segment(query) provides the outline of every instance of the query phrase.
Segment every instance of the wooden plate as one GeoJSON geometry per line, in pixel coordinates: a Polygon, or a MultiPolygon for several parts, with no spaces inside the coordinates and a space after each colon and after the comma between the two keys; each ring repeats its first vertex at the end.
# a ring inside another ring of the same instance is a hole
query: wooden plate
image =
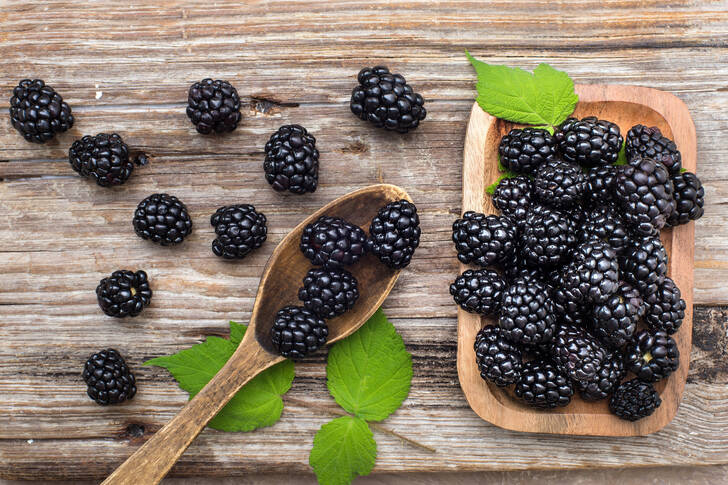
{"type": "MultiPolygon", "coordinates": [[[[506,391],[481,379],[475,361],[473,345],[476,334],[486,323],[496,324],[496,320],[458,310],[458,373],[461,386],[471,407],[480,417],[502,428],[528,432],[606,436],[626,436],[645,435],[658,431],[668,424],[676,414],[688,373],[692,331],[694,223],[664,230],[661,237],[669,256],[668,274],[680,288],[687,305],[683,324],[675,336],[681,356],[679,369],[656,386],[663,402],[653,415],[633,423],[619,419],[609,412],[606,401],[587,403],[576,396],[568,407],[545,411],[527,407],[506,391]]],[[[576,89],[580,100],[573,115],[579,118],[592,115],[618,123],[623,135],[636,123],[659,127],[664,135],[674,140],[681,151],[685,169],[695,172],[696,166],[696,138],[694,125],[686,105],[672,94],[643,87],[611,85],[578,85],[576,89]]],[[[484,190],[498,178],[498,145],[502,136],[516,125],[497,119],[484,112],[476,103],[472,109],[464,146],[463,187],[463,212],[470,210],[486,213],[498,213],[484,190]]]]}

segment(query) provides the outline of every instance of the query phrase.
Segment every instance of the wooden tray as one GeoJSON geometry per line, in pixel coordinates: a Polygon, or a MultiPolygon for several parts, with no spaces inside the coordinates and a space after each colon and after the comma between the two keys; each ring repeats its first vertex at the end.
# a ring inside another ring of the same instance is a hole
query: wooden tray
{"type": "MultiPolygon", "coordinates": [[[[458,309],[458,373],[461,386],[472,409],[482,418],[502,428],[527,432],[606,436],[628,436],[645,435],[658,431],[668,424],[676,414],[688,373],[692,331],[694,223],[664,230],[661,237],[669,256],[669,274],[680,288],[687,306],[682,326],[675,336],[681,355],[680,367],[669,378],[657,384],[663,403],[652,416],[633,423],[619,419],[609,412],[606,401],[586,403],[577,396],[568,407],[544,411],[528,407],[512,397],[509,393],[481,379],[476,365],[473,344],[477,333],[485,323],[496,323],[494,319],[481,317],[458,309]]],[[[696,138],[694,125],[686,105],[672,94],[648,88],[616,85],[578,85],[576,89],[580,100],[573,115],[580,118],[591,115],[617,123],[624,135],[636,123],[659,127],[664,135],[673,139],[681,150],[684,168],[694,172],[696,168],[696,138]]],[[[472,109],[464,147],[463,186],[463,212],[470,210],[486,213],[497,213],[485,189],[499,177],[497,147],[502,136],[516,125],[490,116],[475,103],[472,109]]]]}

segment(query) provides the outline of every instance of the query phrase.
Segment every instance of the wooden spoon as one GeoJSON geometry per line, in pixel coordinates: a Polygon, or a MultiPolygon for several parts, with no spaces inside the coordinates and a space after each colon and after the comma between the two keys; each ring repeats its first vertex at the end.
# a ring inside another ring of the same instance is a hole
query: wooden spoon
{"type": "MultiPolygon", "coordinates": [[[[305,274],[311,267],[310,261],[304,257],[299,248],[300,239],[304,227],[322,215],[342,217],[366,230],[379,208],[390,202],[402,199],[410,200],[408,194],[397,186],[381,184],[354,191],[331,202],[306,219],[284,238],[271,255],[261,278],[248,330],[236,351],[226,364],[196,396],[186,404],[172,420],[157,432],[107,478],[103,484],[158,484],[173,465],[206,425],[243,386],[262,371],[284,360],[271,346],[270,332],[274,316],[281,307],[290,304],[299,305],[297,294],[305,274]]],[[[328,343],[333,343],[350,335],[369,319],[386,299],[400,273],[380,263],[375,256],[368,254],[349,269],[359,281],[360,297],[352,310],[328,322],[329,330],[328,343]]]]}

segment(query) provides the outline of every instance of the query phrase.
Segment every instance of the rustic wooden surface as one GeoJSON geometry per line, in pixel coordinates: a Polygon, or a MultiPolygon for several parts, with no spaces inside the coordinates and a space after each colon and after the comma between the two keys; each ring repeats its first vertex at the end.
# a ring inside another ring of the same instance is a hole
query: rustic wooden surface
{"type": "MultiPolygon", "coordinates": [[[[77,121],[72,131],[44,146],[28,145],[11,127],[6,114],[0,120],[0,477],[43,478],[102,478],[178,411],[187,399],[163,369],[140,367],[143,360],[182,349],[210,334],[225,334],[228,319],[248,320],[262,267],[277,242],[300,221],[325,203],[356,188],[383,181],[404,187],[421,209],[423,244],[384,306],[414,356],[414,381],[410,397],[385,425],[435,449],[434,455],[377,431],[379,454],[376,471],[486,470],[712,464],[728,463],[728,328],[728,239],[726,193],[728,142],[728,5],[725,1],[505,2],[243,2],[227,0],[200,4],[167,1],[129,6],[125,3],[5,1],[0,36],[0,107],[5,106],[15,83],[26,75],[45,78],[73,106],[77,121]],[[460,390],[455,367],[456,311],[446,287],[458,271],[448,228],[460,210],[462,148],[475,77],[463,54],[465,48],[484,60],[532,68],[544,60],[568,72],[577,82],[638,84],[671,91],[688,104],[698,132],[698,172],[706,187],[707,211],[696,227],[694,341],[688,385],[677,417],[665,430],[645,438],[579,438],[523,434],[499,429],[482,421],[470,410],[460,390]],[[416,132],[403,136],[374,130],[351,115],[346,104],[359,67],[381,62],[400,72],[427,98],[428,118],[416,132]],[[286,122],[300,122],[316,135],[321,153],[321,184],[317,193],[300,197],[274,194],[262,177],[262,148],[270,133],[286,122]],[[66,160],[67,147],[79,135],[117,130],[132,147],[147,150],[154,159],[121,188],[105,190],[75,176],[66,160]],[[240,264],[219,261],[208,249],[213,232],[206,220],[218,206],[234,202],[252,202],[269,217],[270,242],[240,264]],[[198,136],[184,114],[187,86],[207,75],[232,81],[246,101],[243,124],[233,134],[219,138],[198,136]],[[169,191],[187,203],[195,223],[193,235],[179,248],[159,248],[133,235],[130,219],[137,202],[154,191],[169,191]],[[139,394],[127,405],[101,409],[87,398],[79,374],[86,355],[110,344],[126,354],[139,379],[139,394]],[[144,268],[150,275],[155,294],[152,306],[134,320],[115,321],[100,314],[92,291],[100,278],[119,267],[144,268]]],[[[309,405],[287,403],[278,425],[251,433],[203,432],[172,472],[177,475],[304,471],[314,431],[329,417],[321,408],[332,404],[324,383],[323,353],[298,365],[290,398],[309,405]]]]}

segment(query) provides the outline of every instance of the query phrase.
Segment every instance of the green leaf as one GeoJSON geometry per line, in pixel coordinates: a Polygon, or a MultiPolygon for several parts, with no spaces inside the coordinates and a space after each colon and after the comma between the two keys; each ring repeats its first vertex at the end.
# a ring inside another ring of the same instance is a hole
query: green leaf
{"type": "Polygon", "coordinates": [[[624,142],[618,154],[618,160],[613,164],[618,166],[622,165],[626,165],[628,162],[626,157],[625,146],[624,142]]]}
{"type": "Polygon", "coordinates": [[[541,63],[534,71],[533,74],[542,97],[543,115],[549,122],[550,126],[543,128],[550,129],[552,135],[553,131],[552,126],[560,125],[573,112],[578,101],[578,97],[574,90],[574,84],[570,77],[565,72],[557,70],[545,63],[541,63]]]}
{"type": "Polygon", "coordinates": [[[309,464],[314,470],[320,485],[347,485],[358,476],[368,475],[374,467],[377,451],[377,447],[370,429],[366,422],[360,418],[349,416],[342,416],[323,425],[315,435],[313,445],[309,458],[309,464]]]}
{"type": "MultiPolygon", "coordinates": [[[[281,396],[289,390],[294,376],[294,365],[289,359],[264,371],[244,386],[216,416],[208,423],[209,427],[223,431],[248,431],[258,428],[272,425],[279,420],[283,407],[281,396]]],[[[242,339],[247,327],[230,321],[230,340],[214,336],[210,336],[203,342],[172,355],[159,357],[149,360],[143,364],[162,367],[168,370],[178,383],[180,388],[188,392],[190,399],[200,391],[224,365],[234,352],[242,339]]]]}
{"type": "Polygon", "coordinates": [[[680,173],[684,173],[688,171],[686,168],[682,167],[680,170],[680,173]]]}
{"type": "Polygon", "coordinates": [[[347,411],[363,419],[375,421],[383,420],[400,406],[409,393],[412,376],[412,360],[401,338],[380,308],[362,328],[349,337],[333,345],[329,352],[327,368],[327,384],[330,392],[338,404],[347,411]]]}

